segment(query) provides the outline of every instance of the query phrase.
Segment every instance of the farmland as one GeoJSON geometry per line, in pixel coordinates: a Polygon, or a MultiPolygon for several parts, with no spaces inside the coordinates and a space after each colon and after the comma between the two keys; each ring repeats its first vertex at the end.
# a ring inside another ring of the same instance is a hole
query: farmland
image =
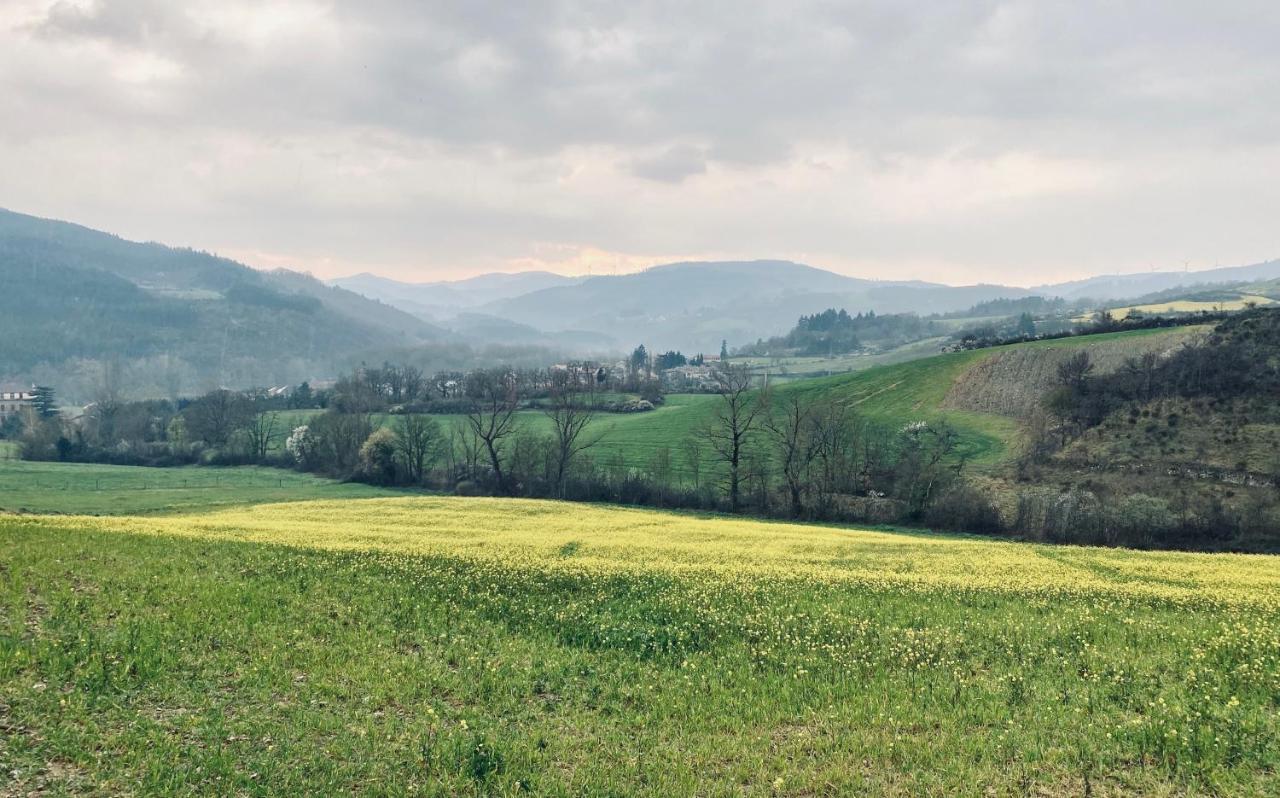
{"type": "Polygon", "coordinates": [[[1280,787],[1280,571],[1271,557],[1060,548],[888,531],[866,531],[549,502],[422,497],[306,502],[143,517],[11,517],[0,520],[0,759],[13,794],[284,794],[813,795],[1271,795],[1280,787]]]}
{"type": "Polygon", "coordinates": [[[0,457],[0,512],[103,514],[175,512],[192,512],[214,507],[323,498],[361,498],[394,494],[390,491],[361,484],[344,483],[286,470],[263,467],[209,468],[204,467],[150,468],[90,464],[30,462],[0,457]]]}

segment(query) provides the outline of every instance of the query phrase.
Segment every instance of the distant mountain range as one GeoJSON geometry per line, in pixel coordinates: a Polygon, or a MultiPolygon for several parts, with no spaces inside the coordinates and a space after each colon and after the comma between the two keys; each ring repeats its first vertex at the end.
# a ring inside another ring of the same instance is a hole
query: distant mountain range
{"type": "Polygon", "coordinates": [[[1181,288],[1215,284],[1268,281],[1280,278],[1280,260],[1272,260],[1256,264],[1195,271],[1168,271],[1098,276],[1075,281],[1042,286],[1031,289],[1035,293],[1071,299],[1087,298],[1102,301],[1124,299],[1181,288]]]}
{"type": "MultiPolygon", "coordinates": [[[[733,346],[786,331],[799,316],[834,306],[856,311],[933,313],[963,310],[982,300],[1028,296],[1026,289],[982,285],[957,287],[921,282],[879,281],[854,278],[790,261],[763,260],[739,262],[686,262],[657,266],[635,274],[572,279],[539,272],[525,285],[513,281],[500,284],[506,294],[455,308],[454,315],[463,307],[470,318],[485,316],[522,325],[562,343],[566,337],[595,349],[623,349],[643,342],[651,348],[714,352],[725,339],[733,346]],[[531,290],[517,290],[539,282],[547,284],[531,290]]],[[[474,281],[433,284],[411,284],[363,275],[334,282],[412,312],[429,305],[438,309],[448,304],[432,301],[432,295],[447,296],[470,291],[474,298],[484,295],[468,286],[474,281]]],[[[450,313],[438,311],[427,317],[449,327],[450,313]]],[[[474,279],[491,281],[497,274],[474,279]]]]}
{"type": "Polygon", "coordinates": [[[989,300],[1037,295],[1103,303],[1179,288],[1280,278],[1280,261],[1195,272],[1166,272],[1103,276],[1027,289],[996,285],[953,286],[919,281],[880,281],[850,277],[790,261],[764,260],[737,262],[690,262],[667,264],[628,275],[573,278],[542,272],[484,276],[456,282],[406,283],[368,274],[332,282],[460,331],[468,329],[511,330],[538,340],[599,350],[628,348],[642,341],[651,348],[709,352],[717,350],[722,339],[736,346],[786,331],[800,316],[831,307],[855,312],[953,313],[989,300]]]}
{"type": "Polygon", "coordinates": [[[280,384],[333,376],[361,360],[447,350],[454,363],[466,362],[468,344],[548,347],[562,353],[599,354],[623,352],[642,342],[652,350],[679,349],[689,353],[717,351],[723,339],[733,347],[786,332],[799,316],[837,307],[856,312],[955,313],[992,299],[1014,299],[1036,294],[1110,302],[1179,288],[1280,278],[1280,261],[1208,271],[1106,276],[1028,289],[995,285],[952,286],[918,281],[883,281],[855,278],[788,261],[683,262],[654,267],[635,274],[582,278],[539,272],[488,275],[457,281],[406,284],[367,273],[325,284],[308,275],[285,270],[262,271],[207,253],[131,241],[77,225],[0,210],[0,381],[46,381],[81,399],[99,389],[107,364],[124,364],[134,395],[175,395],[213,387],[280,384]]]}

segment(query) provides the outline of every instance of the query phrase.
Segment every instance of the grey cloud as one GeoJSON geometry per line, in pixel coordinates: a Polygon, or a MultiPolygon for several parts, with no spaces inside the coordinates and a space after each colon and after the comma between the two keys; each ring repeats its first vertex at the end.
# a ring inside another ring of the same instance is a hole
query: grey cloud
{"type": "MultiPolygon", "coordinates": [[[[59,190],[38,160],[73,162],[105,181],[130,181],[108,215],[165,207],[163,168],[202,172],[185,200],[226,222],[238,248],[257,236],[276,249],[342,230],[334,248],[353,253],[363,228],[382,259],[451,263],[486,250],[506,257],[542,241],[575,241],[604,249],[770,255],[804,250],[855,259],[864,254],[987,263],[1017,261],[1041,241],[1077,234],[1090,208],[1166,207],[1161,192],[1186,189],[1187,175],[1213,175],[1227,152],[1255,164],[1204,190],[1204,202],[1176,206],[1180,250],[1198,250],[1186,230],[1216,223],[1252,248],[1266,237],[1232,222],[1231,196],[1272,198],[1261,184],[1280,138],[1280,5],[1271,2],[1175,0],[1053,2],[987,0],[833,3],[817,0],[772,3],[554,0],[535,2],[404,0],[185,3],[174,0],[98,0],[88,3],[54,2],[0,36],[0,169],[15,208],[28,196],[56,216],[59,190]],[[971,237],[969,210],[930,213],[931,206],[970,205],[945,195],[967,188],[930,175],[959,161],[978,164],[969,180],[1019,180],[1000,159],[1027,154],[1131,178],[1134,185],[1068,194],[1048,188],[1013,209],[991,200],[976,209],[994,228],[971,237]],[[884,173],[910,182],[913,168],[939,184],[905,223],[885,210],[884,173]],[[762,216],[786,221],[766,231],[751,220],[762,216]],[[638,185],[652,206],[630,199],[638,185]],[[262,219],[279,220],[267,236],[262,219]]],[[[1100,231],[1098,259],[1126,258],[1159,235],[1160,223],[1147,218],[1132,228],[1100,231]]],[[[80,180],[61,190],[68,207],[81,207],[80,180]]]]}
{"type": "Polygon", "coordinates": [[[629,163],[631,174],[650,180],[671,183],[679,183],[689,177],[705,173],[707,168],[705,153],[699,148],[688,146],[675,146],[653,156],[638,158],[629,163]]]}

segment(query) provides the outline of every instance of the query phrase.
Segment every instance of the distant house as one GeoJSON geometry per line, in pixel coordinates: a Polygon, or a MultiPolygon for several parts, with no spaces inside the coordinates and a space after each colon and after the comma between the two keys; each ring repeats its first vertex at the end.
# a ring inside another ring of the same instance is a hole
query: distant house
{"type": "Polygon", "coordinates": [[[36,396],[32,388],[0,387],[0,423],[13,416],[22,414],[29,408],[34,407],[36,396]]]}
{"type": "Polygon", "coordinates": [[[664,389],[670,392],[705,392],[718,390],[719,385],[715,375],[715,368],[711,366],[684,365],[664,370],[659,374],[664,389]]]}

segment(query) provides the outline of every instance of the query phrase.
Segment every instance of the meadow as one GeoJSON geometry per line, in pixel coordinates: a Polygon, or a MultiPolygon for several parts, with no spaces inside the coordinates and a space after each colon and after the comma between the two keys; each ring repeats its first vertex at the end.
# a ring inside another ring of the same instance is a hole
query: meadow
{"type": "Polygon", "coordinates": [[[92,464],[21,461],[12,456],[0,456],[0,512],[79,514],[128,514],[194,512],[214,507],[323,498],[364,498],[397,494],[393,491],[356,483],[344,483],[290,470],[252,466],[223,468],[205,467],[155,468],[92,464]]]}
{"type": "Polygon", "coordinates": [[[0,791],[16,794],[725,795],[1275,795],[1280,788],[1280,573],[1273,557],[1062,548],[895,531],[870,531],[553,502],[443,497],[398,497],[221,508],[199,514],[95,517],[0,516],[0,791]]]}

